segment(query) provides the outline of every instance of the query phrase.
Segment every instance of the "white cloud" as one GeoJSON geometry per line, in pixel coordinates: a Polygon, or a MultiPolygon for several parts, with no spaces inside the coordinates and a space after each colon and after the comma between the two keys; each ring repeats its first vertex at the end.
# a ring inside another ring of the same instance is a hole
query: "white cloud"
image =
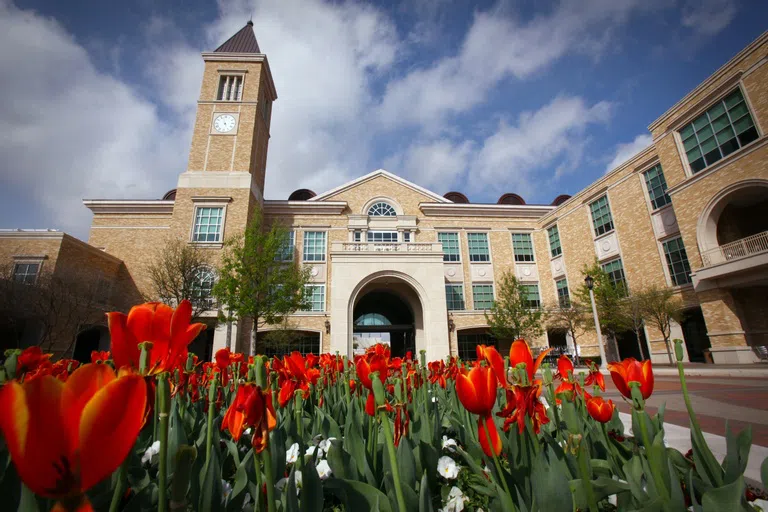
{"type": "Polygon", "coordinates": [[[177,175],[183,169],[188,151],[187,143],[176,128],[160,119],[155,106],[138,95],[126,84],[95,69],[87,53],[57,22],[0,2],[0,47],[7,49],[0,53],[0,67],[11,71],[0,74],[0,87],[6,100],[0,103],[0,152],[3,156],[2,182],[34,210],[43,212],[40,218],[49,219],[52,225],[34,227],[58,227],[85,237],[90,213],[81,203],[82,197],[158,197],[175,183],[177,175]]]}
{"type": "Polygon", "coordinates": [[[379,111],[379,117],[384,125],[392,127],[403,125],[421,125],[430,130],[439,130],[446,116],[468,110],[484,101],[489,90],[507,76],[523,79],[541,71],[558,59],[570,52],[584,53],[594,57],[606,47],[615,28],[623,24],[634,10],[644,8],[644,3],[639,0],[593,0],[582,2],[563,2],[557,5],[551,13],[523,22],[504,12],[503,3],[497,9],[486,12],[477,12],[461,47],[457,54],[440,59],[431,66],[415,69],[403,77],[388,84],[379,111]]]}
{"type": "Polygon", "coordinates": [[[383,166],[388,169],[395,169],[421,185],[440,193],[444,193],[455,188],[468,167],[470,159],[474,156],[473,145],[472,141],[466,141],[455,143],[447,139],[438,139],[438,140],[418,142],[408,147],[405,151],[386,160],[383,166]]]}
{"type": "Polygon", "coordinates": [[[703,36],[712,36],[717,34],[727,27],[735,17],[738,7],[738,3],[734,0],[696,0],[689,1],[682,7],[682,16],[681,21],[682,25],[703,36]]]}
{"type": "Polygon", "coordinates": [[[652,142],[652,138],[650,134],[639,134],[630,142],[617,145],[613,158],[606,167],[605,173],[608,173],[635,155],[649,146],[652,142]]]}
{"type": "Polygon", "coordinates": [[[588,125],[607,122],[611,114],[612,106],[609,102],[600,102],[590,106],[582,98],[560,96],[538,110],[521,114],[516,124],[511,125],[503,121],[496,132],[485,140],[470,168],[467,182],[470,190],[492,194],[510,191],[526,196],[540,190],[546,182],[576,168],[581,161],[582,153],[588,141],[584,134],[588,125]],[[499,190],[500,184],[506,190],[499,190]]]}

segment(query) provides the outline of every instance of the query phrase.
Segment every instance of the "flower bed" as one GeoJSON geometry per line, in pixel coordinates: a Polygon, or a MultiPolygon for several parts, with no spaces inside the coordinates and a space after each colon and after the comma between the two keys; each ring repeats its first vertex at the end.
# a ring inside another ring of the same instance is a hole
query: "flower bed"
{"type": "MultiPolygon", "coordinates": [[[[747,487],[743,476],[751,442],[750,430],[727,436],[728,456],[718,462],[705,442],[688,398],[681,364],[680,377],[691,420],[692,451],[685,455],[663,444],[663,407],[652,417],[643,408],[654,384],[651,363],[627,360],[609,365],[614,384],[631,406],[634,438],[626,432],[613,403],[599,395],[605,388],[603,376],[593,364],[587,372],[577,373],[566,355],[558,359],[557,370],[541,363],[547,351],[534,360],[525,341],[515,341],[506,359],[492,347],[478,346],[476,361],[432,361],[391,357],[387,347],[379,344],[353,360],[329,354],[303,356],[297,352],[282,358],[249,357],[220,349],[213,362],[200,364],[186,348],[204,326],[190,323],[191,307],[186,301],[175,310],[155,302],[134,307],[128,315],[109,313],[112,353],[94,352],[92,363],[80,366],[73,360],[52,361],[36,347],[7,353],[0,392],[0,426],[5,444],[0,450],[0,490],[4,510],[84,510],[318,511],[328,510],[433,511],[489,510],[518,511],[692,510],[715,511],[755,510],[762,491],[747,487]]],[[[768,474],[768,463],[763,463],[763,485],[768,474]]]]}

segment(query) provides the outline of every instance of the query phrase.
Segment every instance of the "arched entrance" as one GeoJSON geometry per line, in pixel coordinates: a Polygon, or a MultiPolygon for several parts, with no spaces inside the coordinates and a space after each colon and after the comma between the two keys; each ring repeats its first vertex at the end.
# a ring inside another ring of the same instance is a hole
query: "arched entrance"
{"type": "Polygon", "coordinates": [[[373,278],[361,286],[357,294],[353,295],[351,302],[350,331],[352,335],[352,354],[363,353],[366,348],[380,342],[390,345],[392,357],[403,357],[410,351],[414,357],[418,357],[417,348],[423,344],[424,332],[423,307],[418,293],[411,284],[402,278],[390,275],[383,275],[373,278]]]}
{"type": "Polygon", "coordinates": [[[77,335],[72,358],[85,364],[91,362],[91,353],[94,351],[106,351],[110,350],[110,337],[108,327],[101,325],[94,325],[83,327],[77,335]]]}

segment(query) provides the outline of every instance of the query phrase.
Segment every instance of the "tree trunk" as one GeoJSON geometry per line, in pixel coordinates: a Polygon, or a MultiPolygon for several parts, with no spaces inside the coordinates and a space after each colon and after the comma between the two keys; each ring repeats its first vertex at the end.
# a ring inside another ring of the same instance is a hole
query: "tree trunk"
{"type": "Polygon", "coordinates": [[[669,341],[669,336],[665,335],[664,339],[667,352],[669,360],[670,365],[674,365],[674,363],[671,349],[669,341]]]}
{"type": "Polygon", "coordinates": [[[635,330],[637,344],[639,351],[640,357],[640,361],[644,361],[644,357],[640,335],[640,330],[638,329],[639,330],[635,330]]]}
{"type": "Polygon", "coordinates": [[[253,323],[251,331],[249,353],[252,357],[256,355],[256,344],[258,325],[258,319],[252,319],[253,323]]]}
{"type": "Polygon", "coordinates": [[[227,319],[226,341],[226,348],[230,351],[232,351],[232,344],[231,340],[232,334],[232,319],[229,315],[227,319]]]}

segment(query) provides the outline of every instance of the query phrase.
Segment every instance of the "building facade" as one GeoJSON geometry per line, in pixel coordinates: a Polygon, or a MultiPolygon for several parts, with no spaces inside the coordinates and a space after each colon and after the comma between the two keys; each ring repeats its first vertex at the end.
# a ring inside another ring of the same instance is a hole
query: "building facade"
{"type": "MultiPolygon", "coordinates": [[[[285,259],[311,267],[310,311],[297,312],[288,319],[300,351],[352,353],[379,339],[390,342],[395,352],[426,350],[428,359],[472,355],[477,343],[491,343],[485,313],[493,302],[501,275],[510,270],[526,286],[532,307],[566,304],[584,280],[583,269],[597,260],[614,282],[623,282],[631,292],[652,285],[671,288],[685,303],[685,320],[672,326],[672,337],[685,339],[687,360],[720,363],[757,362],[758,347],[768,345],[768,154],[765,131],[768,124],[768,34],[763,34],[650,125],[653,144],[573,196],[559,196],[549,205],[529,205],[517,194],[503,193],[496,204],[471,203],[460,191],[439,195],[382,169],[320,194],[301,188],[285,199],[263,198],[272,104],[277,98],[267,57],[260,51],[250,23],[215,51],[202,54],[205,67],[187,170],[179,176],[177,188],[158,201],[84,200],[94,214],[88,244],[121,262],[130,276],[130,286],[146,296],[150,288],[144,266],[168,237],[176,237],[210,251],[215,262],[220,257],[225,239],[244,230],[255,209],[262,207],[266,220],[283,222],[291,231],[291,245],[285,259]]],[[[639,348],[633,334],[618,337],[620,355],[642,355],[666,362],[666,349],[661,335],[646,324],[639,348]]],[[[575,351],[574,339],[551,327],[532,344],[575,351]]],[[[209,337],[202,342],[207,354],[225,344],[226,326],[216,324],[216,311],[209,312],[209,337]]],[[[586,332],[575,341],[580,355],[593,356],[599,352],[595,332],[586,332]]],[[[246,349],[251,326],[241,320],[234,327],[237,350],[246,349]]],[[[262,335],[281,326],[267,326],[262,335]]]]}

